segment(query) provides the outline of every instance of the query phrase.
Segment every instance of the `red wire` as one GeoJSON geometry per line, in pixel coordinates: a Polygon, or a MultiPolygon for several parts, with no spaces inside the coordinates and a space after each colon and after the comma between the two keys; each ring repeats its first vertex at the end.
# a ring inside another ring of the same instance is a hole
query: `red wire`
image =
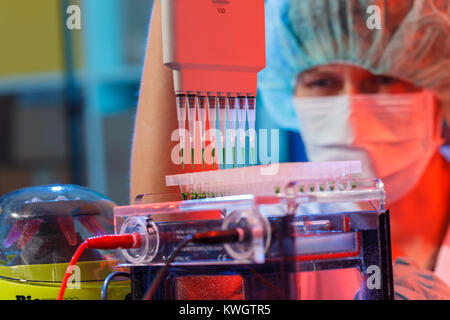
{"type": "Polygon", "coordinates": [[[103,249],[110,249],[123,248],[123,249],[140,247],[142,243],[142,238],[140,234],[123,234],[121,235],[106,235],[95,237],[89,238],[85,241],[78,247],[71,260],[67,268],[61,284],[60,290],[58,295],[57,300],[63,300],[64,294],[67,287],[67,282],[72,273],[73,266],[75,266],[78,260],[86,248],[103,249]]]}
{"type": "Polygon", "coordinates": [[[83,252],[88,246],[88,241],[84,241],[77,249],[71,260],[67,269],[66,270],[60,289],[57,299],[58,300],[62,300],[64,296],[65,290],[67,286],[67,282],[72,273],[73,266],[75,266],[79,258],[83,252]]]}

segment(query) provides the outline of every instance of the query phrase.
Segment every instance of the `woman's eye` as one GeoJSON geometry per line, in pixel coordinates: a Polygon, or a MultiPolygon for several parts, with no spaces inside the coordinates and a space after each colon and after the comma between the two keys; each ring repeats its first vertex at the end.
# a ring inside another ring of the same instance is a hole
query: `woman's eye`
{"type": "Polygon", "coordinates": [[[320,79],[308,82],[306,85],[309,87],[322,88],[326,88],[331,87],[335,85],[335,81],[333,79],[329,79],[325,78],[324,79],[320,79]]]}
{"type": "Polygon", "coordinates": [[[394,78],[386,76],[377,76],[376,79],[375,78],[377,84],[382,85],[392,85],[398,83],[398,80],[394,78]]]}

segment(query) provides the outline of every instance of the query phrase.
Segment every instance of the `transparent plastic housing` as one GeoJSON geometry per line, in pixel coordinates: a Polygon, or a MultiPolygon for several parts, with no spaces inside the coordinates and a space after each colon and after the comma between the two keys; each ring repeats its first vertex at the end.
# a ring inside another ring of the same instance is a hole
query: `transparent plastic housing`
{"type": "Polygon", "coordinates": [[[132,265],[153,264],[163,264],[170,254],[187,235],[210,230],[228,230],[238,227],[243,228],[253,235],[243,243],[208,245],[191,244],[175,259],[175,263],[188,264],[263,263],[267,257],[279,257],[281,253],[272,242],[273,232],[277,233],[279,221],[289,216],[296,232],[325,232],[330,234],[320,238],[316,238],[317,242],[310,240],[299,245],[298,251],[310,254],[327,252],[342,251],[348,244],[348,252],[355,252],[358,243],[355,234],[343,236],[332,232],[343,231],[344,222],[352,217],[353,226],[360,225],[359,221],[364,221],[366,227],[377,228],[377,215],[384,211],[384,190],[382,182],[378,179],[368,180],[348,180],[339,187],[320,190],[321,182],[310,183],[301,181],[289,184],[283,188],[265,196],[245,195],[160,203],[140,204],[115,208],[115,217],[116,233],[143,232],[151,229],[152,253],[141,253],[137,259],[130,259],[128,254],[121,255],[122,262],[132,265]],[[139,229],[131,229],[124,227],[137,222],[139,229]],[[304,188],[305,184],[314,188],[304,188]],[[141,258],[146,255],[152,258],[141,258]],[[157,242],[158,249],[154,249],[157,242]],[[193,249],[196,253],[191,255],[193,249]],[[326,219],[322,218],[326,214],[326,219]]]}
{"type": "MultiPolygon", "coordinates": [[[[72,185],[48,185],[25,188],[15,191],[0,197],[0,275],[6,277],[18,280],[56,282],[61,280],[65,270],[64,264],[69,262],[76,249],[86,238],[100,235],[113,233],[113,208],[115,204],[105,196],[83,187],[72,185]]],[[[83,269],[82,281],[103,280],[107,275],[109,270],[105,264],[105,260],[114,258],[114,251],[108,250],[100,251],[89,249],[82,254],[79,260],[81,265],[91,264],[83,269]]]]}
{"type": "Polygon", "coordinates": [[[186,298],[186,283],[197,277],[209,276],[215,279],[232,275],[242,280],[243,299],[354,299],[383,299],[392,297],[392,271],[391,267],[388,213],[385,207],[384,185],[380,179],[354,179],[349,175],[334,179],[315,179],[306,178],[264,188],[257,194],[245,194],[246,189],[238,190],[240,194],[228,196],[198,197],[192,189],[194,196],[185,201],[150,203],[143,201],[136,205],[114,208],[116,233],[123,232],[123,226],[133,220],[145,221],[143,229],[147,228],[154,244],[158,241],[158,248],[151,246],[154,250],[151,254],[139,253],[139,257],[152,257],[146,260],[127,259],[126,252],[119,250],[119,259],[124,266],[131,266],[140,270],[135,276],[135,285],[145,288],[149,285],[148,280],[155,268],[163,265],[186,236],[215,230],[245,230],[247,236],[239,241],[212,244],[191,242],[179,252],[171,266],[164,285],[159,290],[161,298],[186,298]],[[369,283],[372,267],[380,271],[380,287],[373,289],[369,283]],[[330,283],[329,287],[323,287],[323,283],[330,283]],[[346,280],[339,284],[336,279],[346,280]]]}

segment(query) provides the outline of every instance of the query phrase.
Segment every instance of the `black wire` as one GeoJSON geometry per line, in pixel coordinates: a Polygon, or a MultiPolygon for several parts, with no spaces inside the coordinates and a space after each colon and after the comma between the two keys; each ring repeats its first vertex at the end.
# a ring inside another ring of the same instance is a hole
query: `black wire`
{"type": "Polygon", "coordinates": [[[107,300],[107,290],[110,282],[115,278],[121,276],[129,278],[131,278],[131,274],[126,272],[117,271],[108,275],[108,276],[104,281],[102,288],[101,293],[102,300],[107,300]]]}
{"type": "Polygon", "coordinates": [[[164,267],[161,268],[156,275],[151,285],[144,295],[142,300],[151,300],[158,287],[166,273],[170,265],[182,249],[191,241],[193,236],[191,235],[187,235],[184,239],[173,252],[170,257],[169,257],[165,263],[164,267]]]}

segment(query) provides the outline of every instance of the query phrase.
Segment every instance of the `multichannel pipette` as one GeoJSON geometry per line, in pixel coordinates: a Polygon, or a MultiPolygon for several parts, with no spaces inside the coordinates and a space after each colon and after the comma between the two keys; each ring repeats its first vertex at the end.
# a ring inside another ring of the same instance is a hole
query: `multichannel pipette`
{"type": "Polygon", "coordinates": [[[200,131],[203,165],[205,161],[204,153],[206,141],[205,133],[206,117],[206,99],[208,103],[208,113],[211,132],[211,152],[214,167],[217,143],[215,118],[217,107],[221,134],[222,161],[224,168],[226,156],[225,151],[228,138],[232,149],[232,164],[235,165],[236,131],[236,121],[239,121],[239,132],[241,147],[245,147],[245,113],[242,105],[248,105],[250,159],[254,160],[255,138],[255,100],[257,88],[257,73],[265,67],[265,25],[264,0],[224,1],[198,0],[194,1],[174,0],[162,0],[163,63],[173,70],[174,88],[177,99],[177,112],[180,131],[182,166],[184,168],[185,144],[185,121],[187,116],[189,124],[191,160],[194,165],[195,132],[196,110],[198,109],[198,118],[200,131]],[[239,111],[236,105],[236,97],[238,97],[239,111]],[[225,136],[230,132],[230,137],[225,136]]]}

